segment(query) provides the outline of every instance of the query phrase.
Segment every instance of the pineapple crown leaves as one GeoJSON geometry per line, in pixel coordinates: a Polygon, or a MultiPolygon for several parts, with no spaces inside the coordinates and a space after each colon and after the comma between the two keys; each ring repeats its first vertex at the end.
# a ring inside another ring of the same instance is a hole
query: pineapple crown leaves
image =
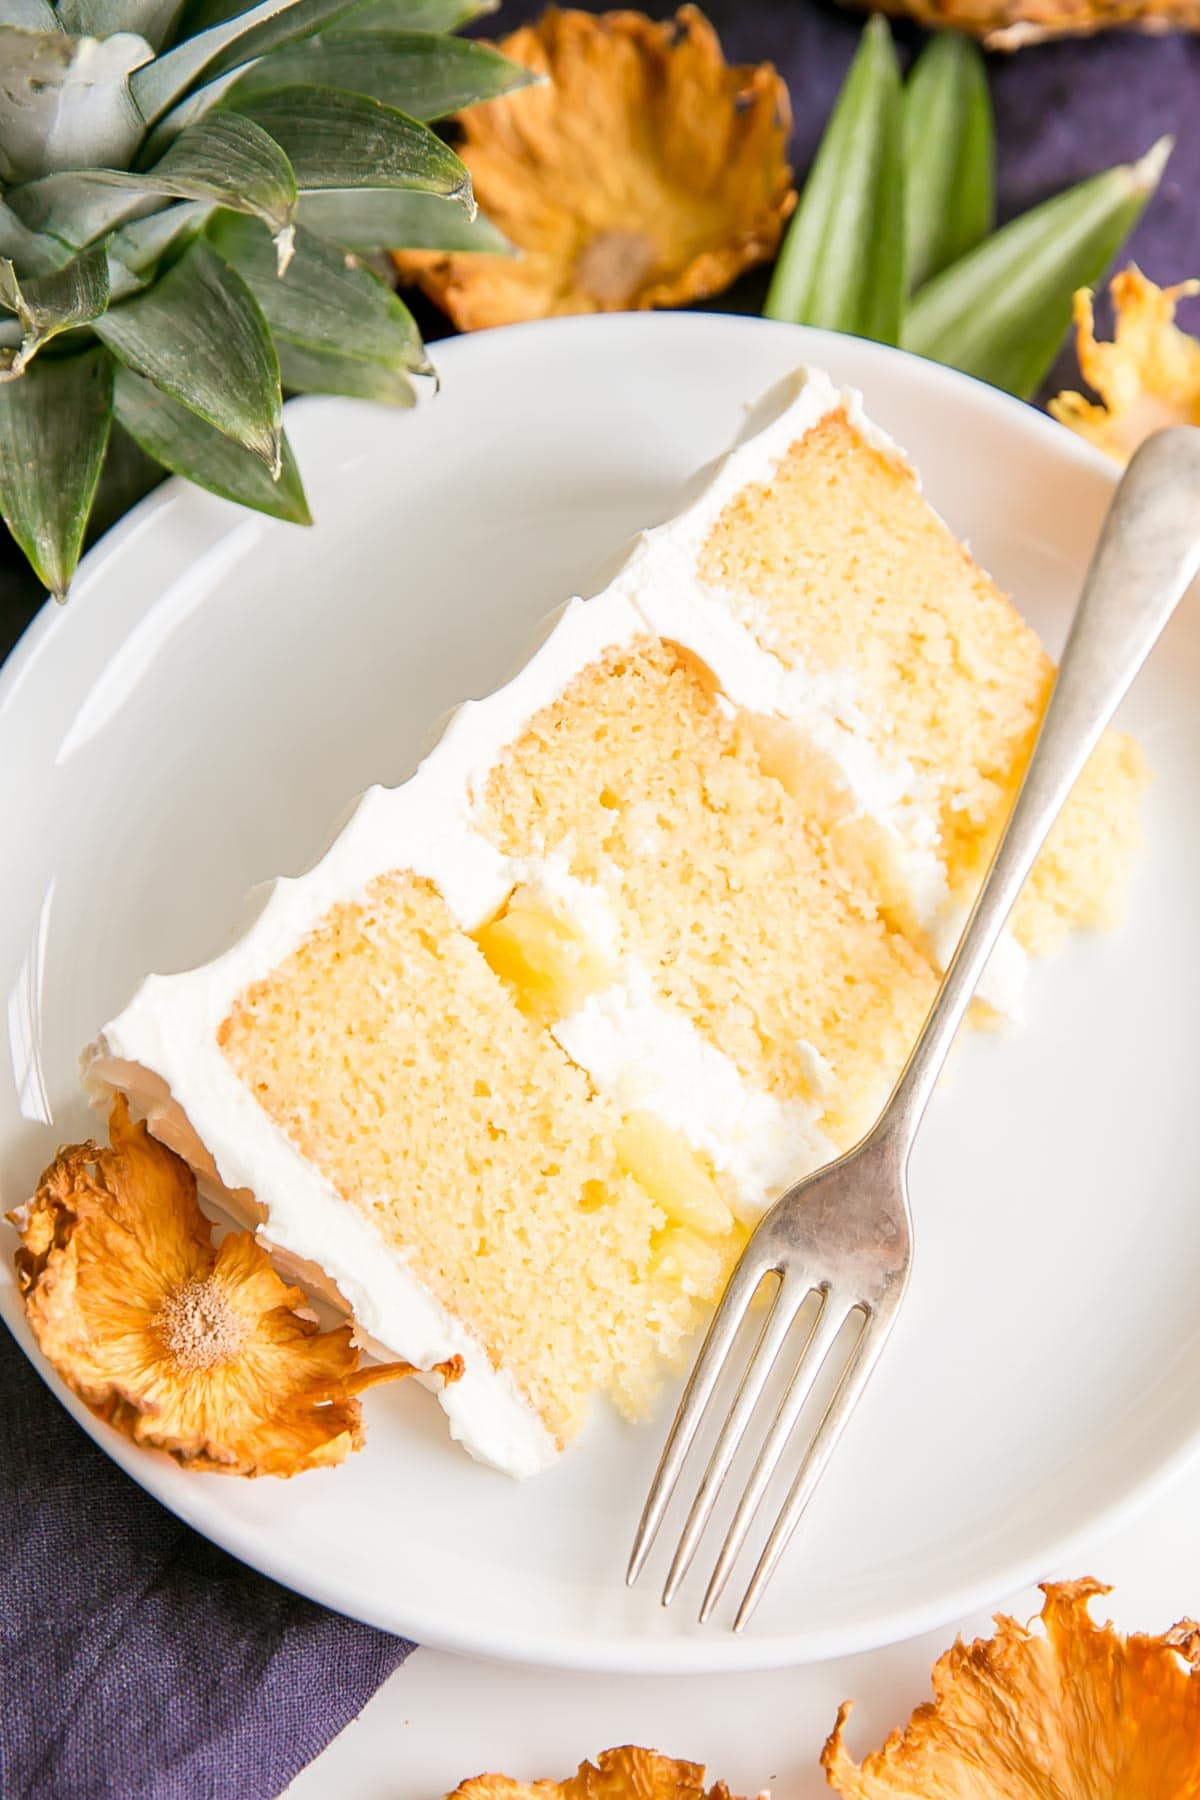
{"type": "Polygon", "coordinates": [[[514,91],[537,77],[488,48],[449,34],[489,6],[484,0],[83,0],[0,0],[0,515],[49,590],[66,596],[113,435],[130,437],[148,458],[225,498],[292,522],[309,523],[307,500],[281,421],[284,391],[345,394],[403,407],[414,401],[409,377],[431,370],[408,309],[362,259],[389,247],[505,250],[504,239],[477,214],[467,169],[431,126],[470,105],[514,91]]]}

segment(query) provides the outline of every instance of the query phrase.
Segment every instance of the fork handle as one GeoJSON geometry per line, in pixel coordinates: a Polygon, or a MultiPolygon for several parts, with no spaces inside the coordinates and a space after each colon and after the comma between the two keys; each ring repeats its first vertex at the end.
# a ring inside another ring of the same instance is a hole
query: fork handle
{"type": "Polygon", "coordinates": [[[887,1136],[905,1160],[937,1079],[990,954],[1054,821],[1118,705],[1200,566],[1200,429],[1184,426],[1156,432],[1136,451],[1116,491],[1089,568],[1047,709],[1015,804],[922,1031],[871,1137],[887,1136]]]}

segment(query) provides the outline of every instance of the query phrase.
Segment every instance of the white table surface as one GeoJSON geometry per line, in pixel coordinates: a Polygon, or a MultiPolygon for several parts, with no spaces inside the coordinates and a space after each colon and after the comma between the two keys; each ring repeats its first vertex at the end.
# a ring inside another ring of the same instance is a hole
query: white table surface
{"type": "MultiPolygon", "coordinates": [[[[949,1626],[935,1634],[857,1657],[796,1669],[722,1677],[605,1677],[529,1669],[417,1650],[383,1687],[361,1715],[287,1791],[291,1800],[438,1800],[465,1777],[489,1769],[529,1779],[570,1774],[581,1760],[611,1745],[634,1742],[708,1764],[710,1778],[724,1777],[735,1793],[752,1795],[769,1786],[774,1800],[806,1800],[829,1792],[816,1760],[842,1698],[857,1701],[849,1742],[858,1755],[875,1746],[928,1695],[928,1669],[955,1633],[949,1626]]],[[[1200,1467],[1193,1467],[1119,1534],[1102,1541],[1075,1567],[1046,1572],[1064,1579],[1092,1574],[1115,1588],[1109,1599],[1093,1601],[1093,1615],[1113,1617],[1124,1629],[1161,1631],[1184,1615],[1200,1616],[1200,1561],[1195,1552],[1195,1521],[1200,1508],[1200,1467]]],[[[1037,1611],[1041,1595],[1028,1590],[1005,1599],[1000,1608],[1023,1618],[1037,1611]]],[[[989,1630],[983,1614],[957,1622],[966,1636],[989,1630]]]]}

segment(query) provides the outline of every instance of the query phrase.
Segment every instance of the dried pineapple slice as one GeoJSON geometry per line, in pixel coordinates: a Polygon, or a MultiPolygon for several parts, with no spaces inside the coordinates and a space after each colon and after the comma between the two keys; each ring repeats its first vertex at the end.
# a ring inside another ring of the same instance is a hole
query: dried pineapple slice
{"type": "MultiPolygon", "coordinates": [[[[820,1758],[830,1786],[846,1800],[1110,1800],[1186,1800],[1200,1794],[1200,1625],[1186,1619],[1158,1637],[1121,1633],[1091,1620],[1088,1602],[1110,1590],[1088,1578],[1045,1586],[1041,1619],[1028,1627],[1001,1615],[994,1638],[953,1646],[933,1667],[934,1701],[916,1708],[906,1729],[893,1732],[881,1750],[856,1763],[842,1741],[850,1704],[843,1705],[820,1758]]],[[[605,1752],[568,1780],[524,1783],[493,1773],[462,1783],[447,1800],[732,1800],[722,1782],[706,1792],[704,1766],[672,1760],[649,1750],[627,1746],[605,1752]]]]}
{"type": "Polygon", "coordinates": [[[480,207],[515,247],[513,256],[398,250],[393,259],[402,279],[414,281],[464,330],[554,315],[677,306],[724,289],[740,272],[772,256],[796,199],[785,154],[791,121],[786,86],[771,64],[728,66],[713,27],[694,6],[661,23],[629,10],[596,15],[550,7],[539,20],[499,40],[501,52],[547,78],[543,84],[471,109],[461,117],[462,140],[456,147],[470,171],[480,207]]]}
{"type": "Polygon", "coordinates": [[[886,0],[882,10],[910,17],[932,30],[953,30],[980,37],[988,50],[1009,52],[1063,36],[1088,36],[1111,29],[1140,31],[1156,35],[1175,30],[1190,31],[1200,30],[1200,11],[1195,0],[886,0]]]}
{"type": "Polygon", "coordinates": [[[1074,296],[1078,359],[1084,379],[1101,397],[1102,404],[1092,404],[1077,392],[1063,391],[1049,402],[1052,415],[1117,460],[1125,463],[1145,437],[1163,426],[1200,423],[1200,341],[1180,330],[1174,322],[1178,300],[1200,292],[1200,282],[1193,280],[1160,289],[1133,264],[1113,278],[1110,290],[1116,313],[1113,341],[1101,342],[1095,338],[1092,294],[1083,288],[1074,296]]]}
{"type": "MultiPolygon", "coordinates": [[[[325,1332],[299,1311],[305,1295],[281,1280],[250,1232],[229,1233],[214,1249],[211,1226],[198,1207],[195,1180],[188,1165],[130,1120],[125,1096],[116,1097],[110,1119],[110,1149],[91,1142],[63,1149],[43,1176],[33,1200],[10,1216],[23,1234],[15,1265],[30,1324],[41,1349],[65,1382],[97,1413],[135,1441],[165,1451],[186,1467],[247,1476],[292,1474],[338,1463],[364,1442],[359,1395],[368,1387],[416,1372],[405,1362],[360,1369],[349,1326],[325,1332]]],[[[438,1368],[448,1382],[462,1375],[461,1358],[438,1368]]]]}
{"type": "Polygon", "coordinates": [[[1088,1579],[1045,1586],[1040,1632],[1000,1615],[995,1637],[966,1645],[960,1640],[934,1665],[934,1701],[917,1708],[905,1730],[893,1732],[881,1750],[856,1763],[842,1741],[850,1703],[843,1704],[821,1759],[831,1786],[847,1800],[1048,1800],[1178,1800],[1200,1793],[1200,1627],[1186,1620],[1160,1637],[1118,1634],[1110,1625],[1098,1626],[1089,1617],[1090,1598],[1108,1591],[1101,1583],[1088,1579]]]}
{"type": "Polygon", "coordinates": [[[602,1751],[595,1764],[583,1762],[574,1776],[561,1782],[546,1780],[524,1783],[496,1774],[481,1775],[460,1785],[447,1800],[734,1800],[723,1781],[706,1790],[704,1765],[672,1759],[656,1752],[631,1746],[602,1751]]]}

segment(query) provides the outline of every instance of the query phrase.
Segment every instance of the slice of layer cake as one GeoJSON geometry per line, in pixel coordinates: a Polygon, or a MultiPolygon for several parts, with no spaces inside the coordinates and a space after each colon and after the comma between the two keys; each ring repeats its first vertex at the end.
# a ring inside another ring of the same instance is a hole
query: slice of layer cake
{"type": "MultiPolygon", "coordinates": [[[[258,1221],[261,1239],[304,1279],[352,1311],[365,1343],[423,1366],[461,1354],[467,1374],[439,1395],[455,1434],[474,1455],[519,1475],[543,1467],[578,1430],[595,1394],[638,1416],[720,1290],[753,1222],[787,1184],[854,1140],[878,1111],[914,1037],[1027,758],[1053,672],[1033,633],[926,504],[905,459],[823,375],[799,373],[768,396],[733,453],[701,478],[689,506],[636,543],[602,593],[567,606],[521,674],[494,695],[462,707],[409,783],[369,792],[330,851],[305,877],[278,882],[255,925],[222,959],[190,973],[148,979],[90,1053],[89,1078],[100,1094],[121,1088],[228,1208],[258,1221]]],[[[1110,734],[1095,756],[1028,888],[985,995],[1011,1011],[1026,959],[1073,927],[1109,921],[1135,838],[1142,760],[1130,739],[1110,734]]]]}

